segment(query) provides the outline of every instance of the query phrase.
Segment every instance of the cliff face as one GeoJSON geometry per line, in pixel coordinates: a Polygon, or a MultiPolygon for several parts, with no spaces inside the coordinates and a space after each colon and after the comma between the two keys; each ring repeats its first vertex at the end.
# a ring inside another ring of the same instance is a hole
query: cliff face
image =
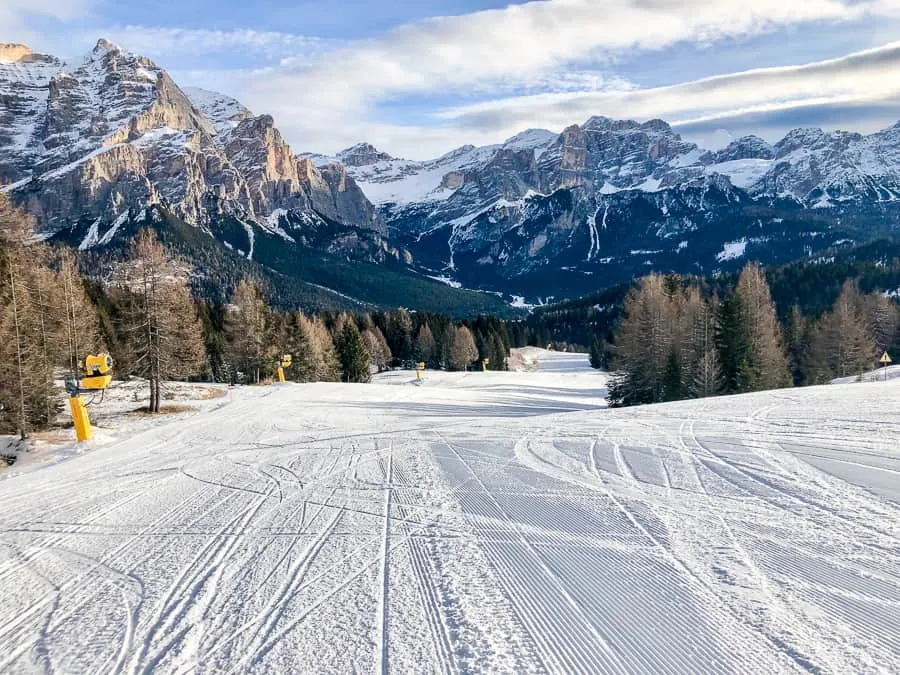
{"type": "Polygon", "coordinates": [[[205,228],[216,218],[226,214],[241,221],[260,222],[280,211],[297,211],[320,215],[342,225],[380,231],[384,229],[373,207],[341,167],[320,169],[296,158],[268,115],[255,116],[232,98],[201,90],[184,91],[155,63],[101,39],[89,55],[78,64],[67,64],[53,57],[34,53],[22,45],[0,45],[0,141],[0,184],[35,215],[40,231],[53,232],[86,219],[112,224],[126,211],[136,212],[158,202],[187,222],[205,228]]]}

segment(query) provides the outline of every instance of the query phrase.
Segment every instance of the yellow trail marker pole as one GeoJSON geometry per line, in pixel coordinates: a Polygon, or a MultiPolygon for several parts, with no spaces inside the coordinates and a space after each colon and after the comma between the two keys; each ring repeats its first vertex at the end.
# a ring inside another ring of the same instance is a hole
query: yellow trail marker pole
{"type": "Polygon", "coordinates": [[[70,409],[76,433],[76,437],[79,442],[84,442],[92,440],[93,436],[92,427],[89,419],[88,412],[83,397],[79,396],[72,396],[69,400],[70,409]]]}
{"type": "Polygon", "coordinates": [[[892,362],[892,360],[888,353],[885,351],[883,355],[880,360],[880,363],[883,364],[884,370],[884,381],[887,382],[888,367],[892,362]]]}
{"type": "Polygon", "coordinates": [[[279,366],[277,370],[278,381],[281,383],[285,383],[285,378],[284,371],[283,367],[279,366]]]}
{"type": "Polygon", "coordinates": [[[416,379],[419,380],[421,379],[421,373],[425,368],[426,367],[424,362],[418,362],[416,368],[416,379]]]}

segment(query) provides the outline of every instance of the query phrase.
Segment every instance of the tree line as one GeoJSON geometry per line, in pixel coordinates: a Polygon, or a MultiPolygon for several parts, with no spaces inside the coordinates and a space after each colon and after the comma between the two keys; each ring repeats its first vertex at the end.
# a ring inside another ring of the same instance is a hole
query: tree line
{"type": "Polygon", "coordinates": [[[63,374],[78,375],[79,363],[87,354],[107,351],[114,357],[116,378],[141,377],[147,380],[149,395],[148,412],[160,412],[164,383],[173,379],[253,384],[274,378],[284,354],[292,354],[292,365],[284,371],[287,379],[297,382],[368,382],[374,372],[424,363],[427,368],[454,370],[478,369],[486,358],[489,370],[504,370],[514,339],[525,340],[525,332],[491,316],[457,322],[444,315],[403,310],[312,315],[272,308],[257,280],[246,278],[236,284],[227,303],[196,298],[191,292],[190,268],[158,241],[153,229],[139,231],[123,264],[101,281],[82,275],[76,255],[67,247],[54,247],[34,241],[32,220],[0,194],[0,433],[27,434],[51,426],[61,409],[61,392],[57,383],[63,374]]]}
{"type": "Polygon", "coordinates": [[[696,279],[654,274],[642,279],[625,297],[623,317],[609,347],[597,341],[591,346],[591,364],[602,368],[609,357],[617,373],[610,384],[610,405],[624,406],[826,383],[835,378],[861,374],[876,367],[879,356],[899,341],[900,310],[894,300],[882,293],[862,293],[854,280],[846,281],[832,309],[820,315],[806,314],[795,304],[784,321],[780,321],[764,270],[753,262],[745,267],[734,285],[720,296],[718,291],[706,292],[696,279]]]}

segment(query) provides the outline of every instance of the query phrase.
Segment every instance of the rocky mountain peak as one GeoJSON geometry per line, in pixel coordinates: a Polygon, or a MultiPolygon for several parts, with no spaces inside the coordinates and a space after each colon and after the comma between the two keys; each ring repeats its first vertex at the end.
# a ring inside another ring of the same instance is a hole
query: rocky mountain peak
{"type": "Polygon", "coordinates": [[[768,142],[756,135],[747,135],[731,141],[726,147],[712,154],[712,162],[721,162],[748,159],[760,159],[769,160],[774,159],[776,152],[774,147],[768,142]]]}
{"type": "Polygon", "coordinates": [[[666,134],[672,134],[674,133],[670,125],[662,119],[652,119],[640,125],[640,128],[647,131],[666,134]]]}
{"type": "Polygon", "coordinates": [[[380,151],[369,143],[362,142],[357,144],[338,153],[337,157],[344,165],[356,167],[370,166],[379,162],[383,162],[390,161],[394,159],[391,155],[380,151]]]}
{"type": "MultiPolygon", "coordinates": [[[[350,177],[335,170],[326,177],[313,167],[302,175],[293,151],[279,132],[271,115],[255,116],[231,97],[203,90],[184,91],[155,63],[101,38],[86,59],[77,64],[0,64],[0,100],[8,104],[0,112],[0,129],[10,128],[11,134],[0,133],[0,182],[35,215],[40,230],[51,232],[88,220],[97,224],[118,222],[122,214],[138,213],[151,204],[164,203],[172,214],[201,228],[225,214],[246,223],[266,219],[274,213],[294,211],[310,216],[302,222],[315,222],[315,211],[337,224],[373,229],[381,224],[372,207],[350,177]]],[[[8,48],[5,53],[24,61],[32,57],[21,49],[8,48]]]]}
{"type": "Polygon", "coordinates": [[[20,61],[26,57],[35,54],[27,45],[16,43],[0,43],[0,63],[12,63],[20,61]]]}
{"type": "Polygon", "coordinates": [[[110,52],[125,52],[119,45],[101,37],[95,45],[92,51],[92,54],[97,55],[104,55],[110,52]]]}

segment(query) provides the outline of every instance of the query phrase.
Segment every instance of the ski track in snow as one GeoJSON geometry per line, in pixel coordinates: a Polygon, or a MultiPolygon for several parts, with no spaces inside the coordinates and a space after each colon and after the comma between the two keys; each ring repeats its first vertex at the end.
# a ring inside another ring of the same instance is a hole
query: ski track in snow
{"type": "Polygon", "coordinates": [[[0,484],[0,672],[212,672],[851,673],[900,672],[900,424],[893,418],[900,402],[900,381],[845,384],[622,410],[604,409],[606,377],[587,368],[586,357],[530,350],[540,364],[528,373],[427,373],[421,386],[411,386],[412,373],[387,373],[371,385],[296,385],[236,389],[230,404],[93,449],[64,463],[32,467],[0,484]]]}

